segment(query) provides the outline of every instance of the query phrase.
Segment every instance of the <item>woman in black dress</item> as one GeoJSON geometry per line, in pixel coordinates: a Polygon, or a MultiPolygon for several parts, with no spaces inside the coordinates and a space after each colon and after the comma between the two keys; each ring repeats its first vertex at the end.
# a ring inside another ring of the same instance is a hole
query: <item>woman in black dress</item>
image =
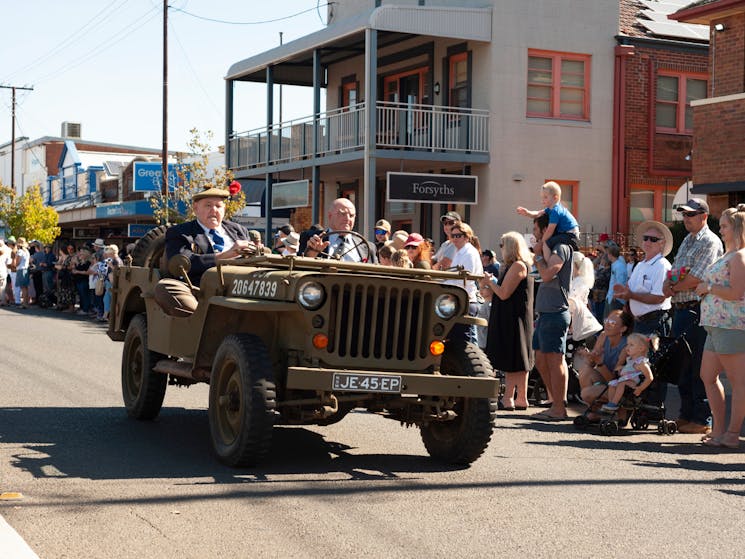
{"type": "Polygon", "coordinates": [[[485,274],[494,293],[488,327],[486,352],[494,369],[505,372],[505,392],[499,407],[506,410],[526,410],[528,406],[527,393],[528,372],[534,366],[534,357],[531,344],[534,318],[533,307],[534,280],[529,274],[533,260],[524,237],[520,233],[512,231],[503,235],[500,241],[503,264],[498,278],[489,274],[485,274]]]}

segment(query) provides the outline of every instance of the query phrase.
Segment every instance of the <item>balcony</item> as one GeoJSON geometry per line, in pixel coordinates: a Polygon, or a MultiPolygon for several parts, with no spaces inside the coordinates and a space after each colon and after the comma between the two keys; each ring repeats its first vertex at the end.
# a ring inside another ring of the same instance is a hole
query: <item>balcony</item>
{"type": "MultiPolygon", "coordinates": [[[[318,118],[318,135],[315,153],[313,144],[314,116],[275,124],[268,131],[266,127],[233,135],[229,140],[231,169],[237,171],[290,163],[363,150],[366,109],[365,102],[321,113],[318,118]],[[271,141],[271,156],[267,162],[267,141],[271,141]]],[[[479,109],[386,102],[376,102],[377,131],[375,148],[382,150],[400,150],[442,153],[489,154],[489,112],[479,109]]]]}

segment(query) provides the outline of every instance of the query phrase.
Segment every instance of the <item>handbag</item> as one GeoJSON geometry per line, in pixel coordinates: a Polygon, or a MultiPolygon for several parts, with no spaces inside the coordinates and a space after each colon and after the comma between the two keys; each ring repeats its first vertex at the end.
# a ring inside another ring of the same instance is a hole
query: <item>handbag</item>
{"type": "Polygon", "coordinates": [[[105,292],[105,282],[103,278],[100,277],[96,279],[95,288],[95,295],[98,296],[103,296],[105,292]]]}

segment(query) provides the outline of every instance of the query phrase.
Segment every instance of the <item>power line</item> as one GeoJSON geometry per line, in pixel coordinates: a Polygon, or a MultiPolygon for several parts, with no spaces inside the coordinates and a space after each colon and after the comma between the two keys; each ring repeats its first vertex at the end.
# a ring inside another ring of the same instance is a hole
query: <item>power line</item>
{"type": "Polygon", "coordinates": [[[192,64],[187,54],[185,49],[176,32],[174,24],[171,19],[169,22],[171,30],[176,41],[197,84],[204,94],[207,100],[214,109],[218,117],[223,115],[217,107],[199,78],[197,73],[192,64]]]}
{"type": "Polygon", "coordinates": [[[159,15],[158,7],[156,6],[145,13],[113,35],[109,36],[104,42],[100,43],[85,55],[35,80],[36,84],[58,76],[65,73],[98,56],[128,37],[147,23],[159,15]],[[137,29],[129,30],[137,25],[137,29]],[[152,17],[146,17],[152,13],[152,17]]]}
{"type": "Polygon", "coordinates": [[[35,67],[84,38],[87,36],[82,32],[95,23],[100,24],[110,18],[113,14],[124,6],[130,0],[113,0],[81,27],[59,43],[54,46],[50,51],[34,60],[25,66],[14,71],[5,78],[6,80],[10,79],[16,75],[35,67]],[[118,6],[111,10],[108,9],[118,2],[123,2],[118,6]],[[100,21],[96,22],[104,12],[109,12],[100,21]]]}
{"type": "Polygon", "coordinates": [[[257,25],[276,22],[290,19],[309,12],[318,10],[321,7],[329,6],[336,2],[328,2],[322,6],[318,5],[316,7],[304,10],[290,15],[268,20],[248,22],[241,22],[229,21],[211,18],[209,18],[191,13],[179,8],[172,7],[171,9],[184,13],[184,14],[198,19],[215,23],[218,23],[230,25],[257,25]]]}

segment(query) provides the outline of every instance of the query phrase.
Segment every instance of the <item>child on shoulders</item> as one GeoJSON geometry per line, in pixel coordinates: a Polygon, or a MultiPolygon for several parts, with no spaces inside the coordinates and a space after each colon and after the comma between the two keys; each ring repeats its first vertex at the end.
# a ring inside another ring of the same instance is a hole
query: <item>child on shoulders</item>
{"type": "Polygon", "coordinates": [[[535,219],[544,213],[549,216],[549,225],[546,229],[544,235],[549,252],[558,244],[568,244],[574,251],[579,250],[579,225],[576,219],[561,202],[561,188],[555,181],[549,181],[541,186],[541,199],[544,209],[531,211],[519,205],[516,210],[519,215],[535,219]]]}

